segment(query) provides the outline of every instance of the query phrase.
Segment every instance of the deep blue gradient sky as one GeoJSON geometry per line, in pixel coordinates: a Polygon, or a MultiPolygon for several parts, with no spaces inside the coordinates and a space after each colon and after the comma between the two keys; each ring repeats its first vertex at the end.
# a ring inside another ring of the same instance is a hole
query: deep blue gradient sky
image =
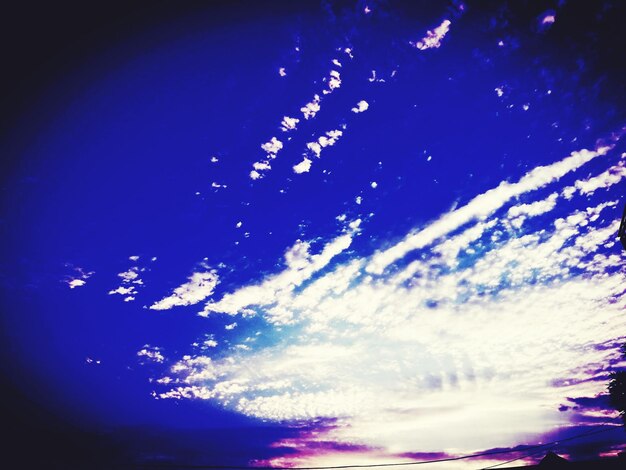
{"type": "MultiPolygon", "coordinates": [[[[623,35],[616,31],[624,8],[609,2],[390,2],[219,3],[110,9],[99,21],[68,4],[68,17],[57,11],[52,18],[76,33],[70,41],[57,31],[55,49],[25,41],[22,50],[47,64],[19,69],[24,59],[14,50],[9,57],[17,70],[8,80],[3,149],[1,282],[4,382],[15,403],[15,427],[26,429],[34,422],[80,437],[88,454],[95,439],[111,445],[120,459],[152,463],[311,465],[379,462],[508,448],[619,423],[604,394],[608,371],[621,367],[618,350],[626,335],[623,305],[624,257],[613,233],[624,204],[624,71],[619,56],[623,35]],[[298,119],[293,129],[281,129],[287,117],[298,119]]],[[[623,444],[623,431],[615,429],[584,446],[559,449],[573,458],[615,451],[623,444]]],[[[51,31],[30,31],[42,43],[51,31]]]]}

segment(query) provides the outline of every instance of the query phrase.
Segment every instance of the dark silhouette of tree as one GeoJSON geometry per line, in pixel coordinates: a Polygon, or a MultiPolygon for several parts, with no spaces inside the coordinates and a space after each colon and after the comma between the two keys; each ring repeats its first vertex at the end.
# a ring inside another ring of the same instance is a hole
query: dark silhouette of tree
{"type": "MultiPolygon", "coordinates": [[[[626,371],[619,371],[611,372],[610,379],[608,387],[610,404],[619,412],[626,429],[626,371]]],[[[619,237],[624,249],[626,250],[626,207],[625,205],[618,233],[619,237]]],[[[626,342],[620,347],[623,358],[626,358],[626,342]]]]}
{"type": "MultiPolygon", "coordinates": [[[[610,373],[610,379],[608,387],[610,404],[619,412],[625,427],[626,427],[626,371],[615,371],[610,373]]],[[[621,348],[622,354],[626,359],[626,343],[621,348]]]]}

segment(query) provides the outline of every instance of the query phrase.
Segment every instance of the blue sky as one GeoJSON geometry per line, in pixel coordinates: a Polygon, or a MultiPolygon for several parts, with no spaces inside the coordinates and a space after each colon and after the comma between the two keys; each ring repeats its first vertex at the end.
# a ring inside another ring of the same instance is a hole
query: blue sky
{"type": "MultiPolygon", "coordinates": [[[[3,140],[16,164],[3,182],[3,323],[11,353],[3,359],[19,389],[87,430],[109,433],[140,461],[306,466],[400,461],[435,455],[457,455],[535,443],[620,422],[605,402],[607,372],[620,367],[619,348],[625,337],[623,253],[615,237],[623,206],[624,122],[619,67],[611,68],[611,3],[595,6],[582,33],[576,30],[581,8],[568,2],[543,2],[524,8],[506,3],[438,2],[410,7],[392,2],[320,3],[292,7],[281,14],[259,8],[240,16],[223,5],[161,21],[93,53],[47,85],[3,140]],[[145,438],[129,437],[140,428],[145,438]]],[[[593,454],[614,451],[620,442],[618,429],[595,439],[593,454]]],[[[570,446],[561,451],[575,457],[584,451],[570,446]]]]}

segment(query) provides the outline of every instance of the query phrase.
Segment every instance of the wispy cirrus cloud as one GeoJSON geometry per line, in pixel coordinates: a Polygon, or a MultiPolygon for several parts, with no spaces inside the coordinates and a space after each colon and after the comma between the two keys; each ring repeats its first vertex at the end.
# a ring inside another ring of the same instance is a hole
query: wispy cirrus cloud
{"type": "Polygon", "coordinates": [[[544,187],[595,158],[606,154],[612,147],[604,146],[591,151],[585,149],[574,153],[564,159],[545,167],[538,167],[532,170],[515,183],[502,182],[499,186],[475,197],[466,205],[443,216],[424,229],[409,235],[401,242],[375,255],[367,268],[368,272],[380,275],[387,266],[406,255],[410,251],[424,247],[458,227],[473,220],[488,216],[514,197],[544,187]]]}
{"type": "Polygon", "coordinates": [[[324,245],[320,253],[314,254],[310,253],[311,246],[309,242],[298,240],[285,254],[285,270],[268,278],[260,284],[247,286],[225,296],[218,301],[212,301],[206,304],[200,315],[207,315],[211,313],[225,313],[231,315],[236,315],[253,305],[267,307],[269,315],[267,319],[272,322],[279,323],[288,323],[292,321],[291,312],[281,307],[278,300],[287,295],[307,280],[314,274],[327,266],[333,258],[350,247],[353,238],[359,229],[360,219],[349,224],[347,231],[324,245]]]}
{"type": "Polygon", "coordinates": [[[203,272],[196,272],[189,276],[188,281],[173,290],[172,294],[151,305],[149,309],[156,310],[167,310],[177,306],[185,306],[197,304],[208,297],[212,294],[218,282],[219,278],[215,271],[207,271],[203,272]]]}
{"type": "MultiPolygon", "coordinates": [[[[516,182],[504,182],[381,251],[368,256],[336,258],[351,246],[352,239],[361,229],[357,223],[336,238],[328,240],[317,255],[312,255],[310,242],[299,240],[285,253],[284,268],[255,284],[245,285],[205,304],[202,315],[233,315],[243,331],[250,316],[262,317],[275,339],[270,346],[239,348],[237,344],[213,359],[210,355],[191,356],[178,362],[162,379],[177,386],[157,392],[159,398],[197,398],[214,400],[245,415],[275,421],[335,420],[335,425],[314,438],[346,445],[367,444],[372,460],[413,451],[420,435],[419,449],[424,452],[469,451],[518,442],[520,436],[532,436],[582,418],[560,408],[567,397],[595,396],[603,386],[606,368],[617,352],[596,346],[610,343],[626,325],[620,306],[625,278],[621,251],[610,251],[617,228],[617,200],[591,201],[589,187],[610,189],[617,180],[597,175],[575,181],[568,200],[557,187],[546,196],[527,201],[595,159],[610,156],[610,145],[592,150],[580,150],[553,164],[533,169],[516,182]]],[[[330,451],[307,457],[306,463],[322,464],[330,451]]],[[[304,435],[299,445],[312,445],[304,435]]]]}

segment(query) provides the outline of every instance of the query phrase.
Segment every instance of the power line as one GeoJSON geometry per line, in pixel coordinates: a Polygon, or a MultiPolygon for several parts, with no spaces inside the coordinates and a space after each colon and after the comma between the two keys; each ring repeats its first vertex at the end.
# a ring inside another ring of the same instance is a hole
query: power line
{"type": "Polygon", "coordinates": [[[616,428],[612,427],[609,429],[591,431],[587,433],[584,433],[544,444],[536,445],[523,450],[525,451],[535,449],[541,449],[535,452],[532,452],[510,460],[486,467],[481,468],[480,470],[486,470],[494,468],[516,461],[538,454],[555,447],[560,443],[563,442],[580,438],[589,435],[597,434],[609,431],[616,428]]]}
{"type": "MultiPolygon", "coordinates": [[[[374,464],[363,464],[328,466],[294,467],[283,467],[261,466],[257,467],[247,466],[215,465],[191,465],[149,464],[135,464],[134,467],[142,468],[167,469],[169,468],[174,469],[179,468],[183,469],[248,470],[337,470],[357,468],[375,468],[417,465],[464,460],[473,458],[519,452],[525,452],[542,448],[583,437],[607,432],[619,428],[615,426],[611,426],[610,428],[591,431],[546,443],[529,446],[524,449],[514,450],[506,450],[490,451],[460,456],[418,461],[404,462],[394,462],[374,464]]],[[[529,456],[527,455],[513,460],[516,460],[529,456]]]]}
{"type": "Polygon", "coordinates": [[[519,457],[503,462],[498,463],[493,465],[481,468],[480,470],[486,470],[498,467],[504,465],[533,456],[539,454],[540,454],[555,447],[554,445],[552,446],[547,448],[543,448],[519,457]]]}

